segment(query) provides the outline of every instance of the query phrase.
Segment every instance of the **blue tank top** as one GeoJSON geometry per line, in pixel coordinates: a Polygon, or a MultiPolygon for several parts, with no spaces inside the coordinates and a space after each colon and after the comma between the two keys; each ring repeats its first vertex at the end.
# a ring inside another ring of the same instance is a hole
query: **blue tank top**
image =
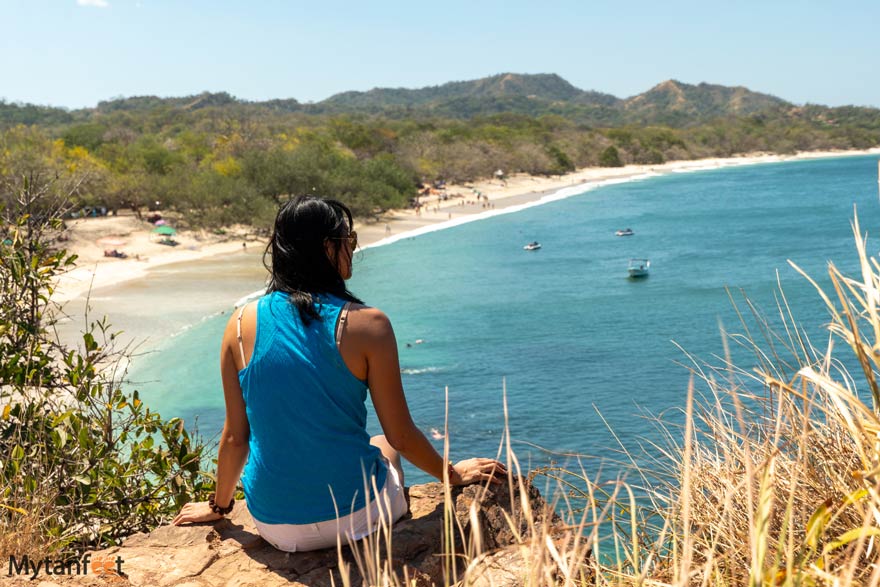
{"type": "Polygon", "coordinates": [[[257,304],[257,327],[252,358],[239,375],[250,428],[249,456],[242,475],[242,483],[249,510],[254,518],[263,523],[303,524],[320,522],[347,515],[366,506],[365,496],[374,497],[369,476],[374,474],[377,489],[383,489],[387,470],[379,449],[371,445],[366,428],[366,384],[355,377],[344,363],[335,342],[336,323],[345,302],[333,295],[321,294],[315,306],[323,320],[312,320],[306,327],[286,293],[274,292],[261,297],[257,304]]]}

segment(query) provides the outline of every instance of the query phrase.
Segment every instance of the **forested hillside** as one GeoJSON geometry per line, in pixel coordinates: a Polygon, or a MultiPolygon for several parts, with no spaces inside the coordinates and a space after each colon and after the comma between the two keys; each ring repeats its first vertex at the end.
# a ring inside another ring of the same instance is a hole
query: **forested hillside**
{"type": "Polygon", "coordinates": [[[343,199],[360,215],[409,204],[419,182],[440,179],[463,181],[491,175],[497,169],[535,174],[561,174],[583,166],[641,164],[763,151],[785,153],[808,150],[865,148],[880,145],[880,109],[856,107],[799,106],[745,88],[666,81],[635,97],[624,99],[575,87],[556,75],[504,75],[419,89],[379,89],[339,94],[316,104],[303,104],[292,98],[250,103],[221,92],[174,98],[146,96],[107,100],[90,109],[75,110],[0,102],[0,175],[22,177],[37,167],[76,166],[84,180],[75,193],[79,203],[141,209],[153,201],[182,212],[191,225],[218,226],[235,222],[263,223],[270,217],[278,201],[296,193],[320,193],[343,199]]]}

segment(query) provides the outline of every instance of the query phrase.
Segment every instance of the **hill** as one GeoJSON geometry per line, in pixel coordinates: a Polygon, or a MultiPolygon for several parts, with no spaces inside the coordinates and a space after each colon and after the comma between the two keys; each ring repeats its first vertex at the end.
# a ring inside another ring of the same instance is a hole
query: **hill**
{"type": "Polygon", "coordinates": [[[372,110],[398,106],[435,108],[451,101],[470,99],[489,102],[517,98],[550,102],[568,102],[610,105],[620,103],[619,99],[608,94],[580,90],[556,74],[542,74],[526,75],[506,73],[475,80],[450,82],[442,85],[417,89],[389,88],[376,88],[366,92],[346,92],[332,96],[316,105],[330,109],[356,109],[372,110]]]}
{"type": "Polygon", "coordinates": [[[749,115],[793,106],[780,98],[766,94],[755,92],[741,86],[730,87],[705,83],[690,85],[674,80],[668,80],[657,85],[646,92],[632,97],[623,102],[623,108],[629,121],[633,123],[652,124],[664,124],[676,126],[713,118],[749,115]]]}
{"type": "Polygon", "coordinates": [[[243,103],[226,92],[214,93],[204,92],[197,95],[183,97],[163,98],[156,96],[137,96],[125,98],[117,98],[112,100],[99,102],[94,111],[100,113],[108,113],[118,111],[143,111],[161,108],[167,108],[187,110],[195,110],[212,106],[225,106],[243,103]]]}

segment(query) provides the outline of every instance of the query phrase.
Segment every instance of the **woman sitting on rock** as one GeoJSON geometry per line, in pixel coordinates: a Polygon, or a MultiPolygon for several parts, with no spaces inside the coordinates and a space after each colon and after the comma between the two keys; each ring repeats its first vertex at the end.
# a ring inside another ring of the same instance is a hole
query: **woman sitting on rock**
{"type": "Polygon", "coordinates": [[[455,485],[486,481],[499,482],[506,469],[500,462],[482,457],[448,465],[412,421],[402,387],[396,341],[389,319],[381,311],[364,305],[345,286],[352,273],[352,256],[358,242],[349,208],[337,201],[302,195],[286,203],[278,213],[267,252],[271,257],[271,276],[266,295],[233,314],[227,326],[221,346],[221,372],[226,405],[226,419],[219,447],[216,492],[208,502],[187,503],[172,523],[177,524],[217,520],[233,509],[235,487],[240,476],[249,511],[261,536],[277,548],[291,552],[336,546],[337,538],[358,540],[378,529],[381,519],[392,523],[407,512],[400,455],[424,471],[442,480],[445,472],[455,485]],[[385,435],[370,437],[366,430],[366,401],[367,389],[385,435]]]}

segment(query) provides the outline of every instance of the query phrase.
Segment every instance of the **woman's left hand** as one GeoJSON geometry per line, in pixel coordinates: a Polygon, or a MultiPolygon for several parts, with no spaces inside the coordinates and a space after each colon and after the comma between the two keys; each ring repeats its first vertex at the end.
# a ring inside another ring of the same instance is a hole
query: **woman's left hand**
{"type": "Polygon", "coordinates": [[[507,470],[504,464],[493,459],[483,458],[474,458],[460,461],[454,464],[453,468],[458,477],[457,479],[449,479],[453,485],[465,485],[485,481],[489,481],[494,484],[499,484],[503,482],[503,477],[507,475],[507,470]]]}
{"type": "Polygon", "coordinates": [[[203,502],[192,502],[185,504],[179,513],[172,522],[173,525],[179,525],[189,523],[208,522],[218,520],[225,516],[214,512],[207,501],[203,502]]]}

